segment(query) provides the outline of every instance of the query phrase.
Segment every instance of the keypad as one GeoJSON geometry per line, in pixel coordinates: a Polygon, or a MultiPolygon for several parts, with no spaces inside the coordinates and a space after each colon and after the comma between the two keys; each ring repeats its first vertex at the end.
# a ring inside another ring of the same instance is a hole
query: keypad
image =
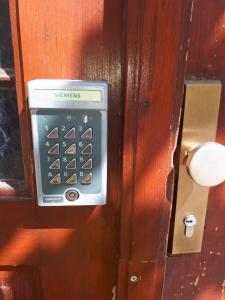
{"type": "Polygon", "coordinates": [[[53,112],[49,110],[43,111],[37,113],[39,120],[39,125],[38,132],[39,136],[41,169],[42,175],[42,186],[44,194],[65,194],[68,189],[71,188],[85,194],[99,193],[101,186],[101,138],[100,134],[101,128],[101,114],[97,111],[86,112],[82,111],[76,111],[72,114],[68,111],[53,112]]]}
{"type": "MultiPolygon", "coordinates": [[[[64,154],[69,155],[76,155],[76,143],[72,143],[71,145],[62,147],[67,144],[63,141],[67,139],[75,141],[76,139],[76,128],[72,127],[69,131],[64,134],[63,139],[58,143],[54,144],[54,146],[49,148],[48,154],[53,155],[60,155],[60,147],[64,153],[64,154]]],[[[63,165],[63,160],[61,163],[60,158],[55,159],[55,156],[53,162],[49,166],[50,170],[56,169],[60,171],[65,174],[64,169],[60,167],[63,165]]],[[[59,139],[59,128],[55,126],[50,132],[46,134],[46,139],[59,139]]],[[[91,127],[80,133],[82,139],[86,139],[91,140],[93,136],[93,131],[91,127]]],[[[66,162],[65,169],[70,170],[76,170],[76,158],[72,158],[74,159],[69,159],[64,162],[66,162]]],[[[81,165],[81,169],[88,170],[92,170],[93,164],[93,159],[89,157],[87,161],[86,159],[81,165]]],[[[67,178],[65,178],[65,183],[70,185],[78,183],[77,174],[75,173],[67,178]]],[[[91,143],[81,148],[81,154],[90,155],[92,154],[93,145],[91,143]]],[[[49,180],[50,184],[59,184],[63,183],[61,173],[60,173],[49,180]]],[[[81,180],[81,184],[91,184],[93,180],[92,172],[91,174],[85,175],[81,180]]]]}

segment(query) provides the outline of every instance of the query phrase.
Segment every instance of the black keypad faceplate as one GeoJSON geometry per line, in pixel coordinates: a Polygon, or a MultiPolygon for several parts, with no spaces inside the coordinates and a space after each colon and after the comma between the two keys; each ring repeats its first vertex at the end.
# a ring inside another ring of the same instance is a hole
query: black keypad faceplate
{"type": "Polygon", "coordinates": [[[66,190],[73,188],[84,194],[96,194],[100,192],[101,188],[102,175],[101,164],[101,112],[97,111],[88,111],[78,110],[74,111],[62,110],[46,110],[37,111],[38,136],[41,172],[42,180],[42,190],[44,194],[49,195],[64,194],[66,190]]]}

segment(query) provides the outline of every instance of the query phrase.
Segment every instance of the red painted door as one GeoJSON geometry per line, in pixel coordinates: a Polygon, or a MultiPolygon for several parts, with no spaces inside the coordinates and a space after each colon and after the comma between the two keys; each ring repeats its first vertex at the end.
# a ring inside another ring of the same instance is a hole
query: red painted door
{"type": "Polygon", "coordinates": [[[224,92],[225,34],[224,1],[197,0],[193,1],[173,1],[127,1],[126,12],[126,53],[125,68],[126,79],[125,94],[126,98],[125,115],[123,170],[123,180],[120,257],[119,266],[119,288],[118,299],[141,300],[157,299],[173,300],[177,299],[188,300],[215,300],[224,299],[224,266],[225,262],[224,245],[225,228],[224,224],[224,183],[210,189],[202,249],[200,253],[180,255],[171,255],[168,249],[168,241],[173,236],[168,232],[173,222],[173,217],[171,213],[177,203],[173,193],[176,188],[177,166],[176,150],[179,146],[180,141],[178,136],[181,126],[181,114],[184,102],[184,80],[188,79],[195,80],[199,79],[222,80],[222,92],[216,141],[224,145],[225,140],[224,133],[224,92]]]}
{"type": "MultiPolygon", "coordinates": [[[[223,184],[210,188],[205,226],[203,238],[202,249],[200,253],[185,255],[171,256],[167,257],[165,281],[164,299],[169,300],[175,299],[194,300],[216,300],[224,299],[225,295],[225,272],[224,268],[225,262],[225,229],[224,214],[225,204],[224,200],[225,184],[223,184]],[[175,276],[176,280],[172,280],[171,274],[175,276]]],[[[224,129],[225,119],[225,100],[224,95],[225,73],[225,18],[224,14],[225,10],[225,5],[224,1],[195,1],[192,3],[191,18],[188,35],[189,41],[185,73],[185,78],[190,79],[206,79],[213,80],[218,79],[222,81],[222,87],[219,116],[217,131],[216,142],[225,145],[225,133],[224,129]]]]}
{"type": "MultiPolygon", "coordinates": [[[[122,131],[121,63],[122,51],[122,1],[77,1],[72,0],[60,1],[35,1],[0,0],[0,9],[2,13],[1,23],[2,63],[1,90],[14,90],[13,100],[7,95],[7,101],[12,101],[12,107],[18,106],[21,140],[21,150],[16,160],[25,171],[17,175],[15,169],[11,177],[6,172],[1,175],[2,182],[0,193],[0,299],[8,300],[15,299],[31,300],[40,299],[52,300],[73,299],[112,299],[116,294],[119,247],[119,199],[121,175],[122,131]],[[27,81],[38,78],[107,80],[110,84],[109,147],[108,202],[106,206],[64,207],[40,208],[37,204],[34,173],[33,152],[31,138],[30,117],[27,101],[27,81]],[[9,53],[2,48],[6,45],[11,52],[9,19],[7,16],[9,2],[14,61],[8,59],[9,53]],[[16,105],[15,84],[17,93],[17,103],[16,105]]],[[[4,157],[8,164],[8,169],[13,168],[17,163],[9,163],[15,155],[4,157]]],[[[12,113],[6,103],[7,116],[12,118],[12,113]]],[[[2,110],[0,118],[2,122],[2,110]]]]}
{"type": "MultiPolygon", "coordinates": [[[[173,191],[177,172],[175,150],[179,144],[178,135],[183,104],[184,79],[220,79],[224,85],[224,46],[224,16],[225,6],[224,1],[200,0],[170,0],[123,0],[106,1],[100,0],[48,0],[44,1],[0,0],[0,32],[0,248],[0,299],[47,300],[62,300],[67,299],[90,300],[156,300],[160,299],[215,300],[224,298],[224,216],[223,185],[211,189],[209,199],[202,253],[172,256],[167,249],[172,209],[176,206],[173,191]],[[27,81],[37,78],[66,79],[106,79],[109,83],[109,160],[107,205],[92,207],[38,207],[36,196],[29,110],[27,104],[27,81]],[[11,46],[10,28],[7,24],[7,2],[9,7],[12,41],[11,46]]],[[[223,89],[217,135],[217,142],[224,143],[224,92],[223,89]]]]}

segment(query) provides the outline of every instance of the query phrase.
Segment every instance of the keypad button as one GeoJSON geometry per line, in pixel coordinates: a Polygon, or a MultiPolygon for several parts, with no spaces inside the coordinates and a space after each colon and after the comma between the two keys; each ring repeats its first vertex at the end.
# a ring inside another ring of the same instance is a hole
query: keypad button
{"type": "Polygon", "coordinates": [[[89,155],[92,154],[93,148],[92,144],[88,144],[88,145],[84,147],[81,151],[81,154],[89,155]]]}
{"type": "Polygon", "coordinates": [[[50,131],[47,136],[47,138],[51,139],[55,139],[59,138],[59,132],[58,127],[56,127],[50,131]]]}
{"type": "Polygon", "coordinates": [[[82,169],[92,169],[92,159],[91,158],[89,159],[82,165],[82,169]]]}
{"type": "Polygon", "coordinates": [[[72,154],[76,154],[76,144],[74,143],[68,147],[65,151],[64,153],[67,154],[71,155],[72,154]]]}
{"type": "Polygon", "coordinates": [[[74,201],[78,199],[79,198],[79,194],[78,191],[71,189],[67,191],[65,195],[66,199],[70,201],[74,201]]]}
{"type": "Polygon", "coordinates": [[[54,155],[59,154],[59,143],[55,144],[52,148],[49,149],[48,154],[50,154],[54,155]]]}
{"type": "Polygon", "coordinates": [[[67,169],[76,169],[76,159],[74,159],[70,161],[65,167],[67,169]]]}
{"type": "Polygon", "coordinates": [[[52,178],[50,182],[52,184],[61,184],[61,178],[60,174],[58,174],[52,178]]]}
{"type": "Polygon", "coordinates": [[[71,128],[64,136],[64,138],[69,139],[75,139],[76,135],[75,127],[71,128]]]}
{"type": "Polygon", "coordinates": [[[49,165],[49,169],[60,169],[60,159],[56,159],[53,163],[49,165]]]}
{"type": "Polygon", "coordinates": [[[92,139],[93,131],[92,133],[92,128],[88,128],[81,136],[81,139],[92,139]]]}
{"type": "Polygon", "coordinates": [[[78,183],[77,182],[77,174],[73,174],[73,175],[69,177],[66,181],[66,184],[70,184],[70,185],[78,183]]]}
{"type": "Polygon", "coordinates": [[[84,176],[81,182],[83,184],[91,184],[93,181],[93,177],[92,173],[87,174],[89,175],[84,176]]]}

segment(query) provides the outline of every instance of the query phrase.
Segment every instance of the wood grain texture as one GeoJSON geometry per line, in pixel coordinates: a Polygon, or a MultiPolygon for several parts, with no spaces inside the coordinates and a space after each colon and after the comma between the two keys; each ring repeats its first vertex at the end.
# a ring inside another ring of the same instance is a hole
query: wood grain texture
{"type": "MultiPolygon", "coordinates": [[[[114,298],[118,287],[118,300],[159,300],[162,295],[169,220],[170,216],[173,179],[172,157],[176,146],[176,136],[181,110],[186,51],[189,44],[186,78],[218,78],[224,80],[224,23],[223,19],[224,3],[220,0],[216,3],[209,0],[187,1],[139,1],[55,0],[39,1],[11,0],[10,4],[13,33],[19,111],[26,171],[27,195],[33,195],[33,201],[7,202],[0,202],[0,265],[31,266],[40,279],[35,280],[45,294],[36,296],[38,300],[86,299],[103,300],[114,298]],[[104,207],[38,208],[35,199],[31,140],[26,86],[27,81],[36,78],[96,79],[106,79],[110,83],[108,204],[104,207]],[[120,231],[119,235],[120,191],[121,182],[121,155],[123,155],[123,166],[120,231]],[[125,101],[124,127],[122,123],[123,104],[121,98],[125,101]],[[137,276],[138,282],[129,281],[132,275],[137,276]],[[123,153],[121,133],[124,128],[123,153]],[[119,247],[120,259],[118,269],[119,247]]],[[[223,239],[224,235],[223,217],[224,213],[224,189],[221,185],[211,192],[202,254],[171,257],[167,259],[167,269],[164,294],[164,299],[205,300],[217,300],[224,296],[225,287],[223,270],[218,271],[224,263],[223,239]]],[[[224,142],[224,100],[221,107],[217,141],[224,142]]],[[[25,299],[30,292],[21,292],[17,299],[25,299]]],[[[17,281],[17,274],[11,273],[13,278],[17,281]]]]}
{"type": "Polygon", "coordinates": [[[16,267],[18,268],[12,267],[0,267],[0,299],[5,300],[12,300],[21,299],[21,295],[23,295],[23,300],[39,300],[44,298],[40,289],[40,278],[38,272],[31,267],[16,267]]]}
{"type": "MultiPolygon", "coordinates": [[[[225,186],[224,183],[216,187],[212,188],[209,195],[206,222],[201,253],[189,255],[180,255],[167,258],[167,266],[164,295],[164,300],[173,300],[177,299],[188,300],[219,300],[225,298],[225,273],[224,268],[225,262],[224,241],[225,231],[224,220],[225,204],[224,200],[225,192],[225,186]]],[[[225,61],[224,57],[225,49],[225,19],[224,17],[225,5],[224,1],[219,1],[199,0],[194,2],[191,17],[191,23],[189,35],[190,43],[189,45],[186,75],[186,79],[217,79],[221,80],[223,85],[217,135],[217,142],[225,144],[225,97],[224,93],[225,73],[225,61]]]]}
{"type": "MultiPolygon", "coordinates": [[[[36,270],[40,276],[39,288],[43,291],[43,295],[38,298],[47,300],[78,299],[104,300],[111,299],[116,292],[118,259],[119,253],[119,207],[122,131],[121,74],[122,8],[122,1],[85,1],[75,0],[58,1],[53,0],[41,1],[11,0],[10,5],[13,33],[16,79],[18,98],[18,108],[20,117],[24,156],[26,164],[26,181],[28,189],[27,195],[32,194],[33,201],[26,201],[25,196],[18,201],[0,201],[0,265],[31,266],[36,270]],[[109,108],[109,151],[108,204],[104,206],[40,208],[37,204],[34,182],[31,135],[30,130],[30,118],[27,103],[27,81],[35,78],[102,79],[108,80],[110,85],[109,108]]],[[[34,299],[21,292],[15,299],[34,299]]],[[[15,274],[11,276],[16,279],[15,274]]]]}
{"type": "Polygon", "coordinates": [[[168,227],[171,205],[172,163],[171,159],[176,143],[176,132],[178,128],[182,98],[186,41],[183,38],[191,7],[191,2],[172,1],[168,2],[162,1],[127,1],[127,8],[126,25],[127,31],[126,35],[125,70],[126,85],[125,92],[126,103],[125,112],[124,147],[123,166],[123,191],[121,221],[121,250],[119,288],[118,299],[136,299],[140,300],[151,299],[161,299],[164,274],[164,269],[167,241],[168,227]],[[134,275],[141,279],[134,283],[129,280],[134,275]]]}

